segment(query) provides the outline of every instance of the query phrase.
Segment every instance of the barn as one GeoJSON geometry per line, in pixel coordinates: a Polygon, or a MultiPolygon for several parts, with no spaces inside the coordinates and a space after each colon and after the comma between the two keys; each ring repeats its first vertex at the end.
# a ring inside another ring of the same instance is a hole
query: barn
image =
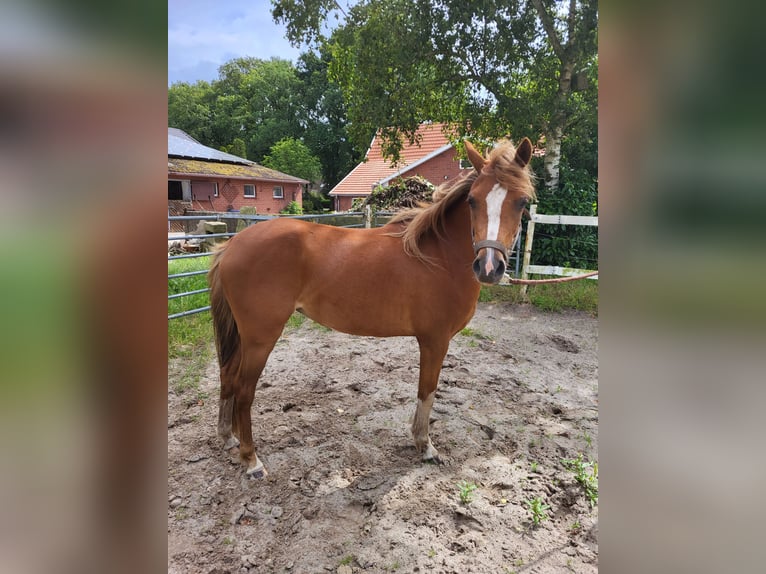
{"type": "Polygon", "coordinates": [[[252,161],[205,146],[180,129],[168,127],[168,215],[182,215],[190,211],[210,211],[217,212],[236,211],[245,206],[255,207],[258,214],[278,214],[293,200],[302,206],[302,191],[308,181],[260,165],[252,161]]]}

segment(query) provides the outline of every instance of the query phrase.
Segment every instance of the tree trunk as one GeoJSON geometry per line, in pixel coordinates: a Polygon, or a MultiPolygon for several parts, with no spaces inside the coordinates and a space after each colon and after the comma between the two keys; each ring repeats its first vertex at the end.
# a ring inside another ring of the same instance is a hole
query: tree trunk
{"type": "Polygon", "coordinates": [[[544,161],[544,186],[547,191],[551,193],[558,191],[559,181],[561,150],[561,140],[563,132],[562,128],[553,126],[546,134],[546,147],[544,161]]]}
{"type": "Polygon", "coordinates": [[[571,91],[572,72],[574,65],[572,61],[566,61],[561,64],[558,89],[554,101],[554,108],[546,135],[546,152],[544,160],[544,188],[551,193],[557,192],[559,187],[559,181],[562,137],[566,126],[566,104],[571,91]]]}

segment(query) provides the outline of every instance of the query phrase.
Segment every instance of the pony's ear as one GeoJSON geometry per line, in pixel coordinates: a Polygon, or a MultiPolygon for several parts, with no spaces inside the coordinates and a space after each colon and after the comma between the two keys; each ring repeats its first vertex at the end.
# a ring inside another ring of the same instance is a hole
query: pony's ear
{"type": "Polygon", "coordinates": [[[530,160],[532,155],[532,143],[526,136],[518,147],[516,151],[515,160],[521,167],[526,167],[530,160]]]}
{"type": "Polygon", "coordinates": [[[482,169],[485,163],[485,159],[479,153],[472,145],[469,141],[465,140],[464,144],[469,161],[477,172],[481,172],[482,169]]]}

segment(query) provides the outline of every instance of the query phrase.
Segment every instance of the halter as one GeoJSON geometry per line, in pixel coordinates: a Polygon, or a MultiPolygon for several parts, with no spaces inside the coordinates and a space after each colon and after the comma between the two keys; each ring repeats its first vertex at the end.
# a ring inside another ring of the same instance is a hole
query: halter
{"type": "Polygon", "coordinates": [[[508,253],[507,249],[504,244],[498,241],[492,240],[482,240],[473,244],[474,251],[477,256],[480,250],[484,248],[489,248],[494,249],[500,252],[502,256],[505,263],[507,264],[508,258],[508,253]]]}

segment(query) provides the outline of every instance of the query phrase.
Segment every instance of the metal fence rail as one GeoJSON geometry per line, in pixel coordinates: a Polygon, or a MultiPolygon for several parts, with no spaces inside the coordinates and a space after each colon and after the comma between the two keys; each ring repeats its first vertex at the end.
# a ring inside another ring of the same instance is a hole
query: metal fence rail
{"type": "MultiPolygon", "coordinates": [[[[168,216],[168,228],[172,221],[223,221],[228,220],[243,221],[246,227],[262,221],[266,221],[280,217],[286,217],[318,223],[328,220],[353,221],[360,221],[338,226],[348,228],[357,228],[364,227],[369,224],[376,225],[378,217],[390,217],[393,213],[379,212],[371,217],[369,223],[365,222],[365,212],[348,212],[346,213],[314,214],[287,216],[270,216],[233,213],[206,214],[177,216],[168,216]]],[[[168,234],[168,243],[177,242],[185,242],[191,239],[229,238],[237,234],[236,232],[201,234],[195,233],[191,234],[176,232],[168,234]]],[[[210,310],[210,305],[167,315],[169,320],[192,315],[210,310]]],[[[168,295],[168,301],[172,300],[210,292],[208,287],[168,295]]],[[[212,256],[211,251],[168,256],[168,261],[206,257],[212,256]]],[[[195,271],[181,272],[167,275],[169,281],[180,278],[197,276],[207,274],[208,269],[195,271]]]]}

